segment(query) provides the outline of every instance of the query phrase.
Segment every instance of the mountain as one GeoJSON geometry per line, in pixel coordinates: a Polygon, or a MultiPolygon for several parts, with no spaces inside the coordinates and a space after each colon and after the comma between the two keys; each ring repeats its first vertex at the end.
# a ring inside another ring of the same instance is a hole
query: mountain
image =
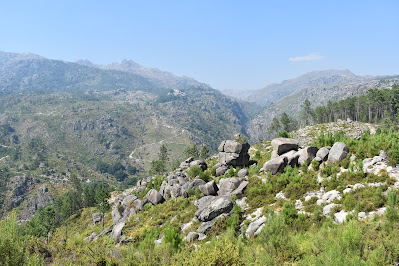
{"type": "MultiPolygon", "coordinates": [[[[315,108],[322,105],[326,105],[330,101],[335,102],[353,96],[363,94],[371,89],[393,88],[392,85],[399,84],[399,76],[371,77],[364,78],[348,74],[346,78],[335,75],[331,80],[336,80],[336,82],[331,82],[324,86],[319,85],[312,87],[304,87],[286,96],[267,106],[247,124],[247,131],[251,139],[255,141],[269,137],[266,132],[272,121],[275,117],[279,118],[283,112],[299,120],[299,118],[303,103],[307,98],[311,103],[311,108],[315,108]]],[[[314,72],[312,72],[308,75],[313,76],[314,72]]],[[[292,80],[287,82],[292,83],[292,80]]],[[[324,78],[318,80],[324,80],[324,78]]]]}
{"type": "Polygon", "coordinates": [[[144,68],[128,60],[111,66],[97,66],[87,61],[74,63],[48,59],[34,54],[20,54],[0,52],[0,171],[4,166],[4,185],[0,185],[0,195],[4,202],[0,202],[0,211],[6,213],[15,207],[26,219],[39,204],[25,202],[31,195],[34,199],[39,187],[45,186],[50,194],[56,195],[54,188],[74,174],[89,182],[93,182],[106,179],[109,184],[121,186],[113,173],[99,171],[99,163],[113,164],[121,163],[125,169],[135,167],[139,171],[119,181],[132,181],[147,174],[152,160],[157,159],[160,147],[163,143],[168,149],[169,159],[167,166],[168,170],[176,160],[182,160],[184,150],[195,143],[200,147],[206,145],[213,153],[222,139],[226,139],[237,133],[246,135],[245,124],[249,119],[243,110],[250,109],[206,85],[186,77],[181,78],[159,70],[144,68]],[[30,184],[27,189],[17,190],[20,186],[25,187],[26,181],[30,184]],[[35,177],[32,180],[24,177],[35,177]]]}
{"type": "Polygon", "coordinates": [[[322,88],[341,85],[349,83],[362,82],[372,79],[374,77],[368,76],[358,76],[347,70],[342,70],[328,69],[330,70],[317,71],[313,71],[292,79],[286,80],[277,84],[271,84],[261,89],[254,92],[246,98],[247,101],[254,102],[261,106],[266,106],[286,96],[305,88],[322,88]]]}

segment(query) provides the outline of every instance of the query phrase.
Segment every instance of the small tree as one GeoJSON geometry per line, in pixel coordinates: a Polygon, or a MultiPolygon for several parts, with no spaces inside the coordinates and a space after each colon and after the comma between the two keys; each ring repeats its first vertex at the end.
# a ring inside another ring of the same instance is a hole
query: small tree
{"type": "Polygon", "coordinates": [[[101,213],[102,217],[102,228],[104,232],[105,213],[110,209],[110,206],[108,200],[110,196],[108,189],[107,189],[102,185],[98,191],[97,191],[96,195],[97,207],[96,205],[97,210],[101,213]]]}
{"type": "Polygon", "coordinates": [[[210,154],[209,148],[207,146],[203,146],[201,150],[200,157],[200,158],[204,160],[208,158],[210,154]]]}

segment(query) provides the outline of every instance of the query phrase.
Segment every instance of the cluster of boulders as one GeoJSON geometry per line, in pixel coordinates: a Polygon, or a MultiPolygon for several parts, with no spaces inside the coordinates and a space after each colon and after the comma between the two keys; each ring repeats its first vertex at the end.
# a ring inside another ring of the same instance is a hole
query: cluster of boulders
{"type": "Polygon", "coordinates": [[[303,165],[304,163],[309,164],[314,160],[318,161],[320,163],[324,161],[332,162],[341,161],[347,156],[349,150],[346,144],[341,142],[337,142],[331,147],[323,147],[319,150],[317,147],[311,146],[300,148],[297,140],[286,138],[277,138],[272,140],[271,144],[273,148],[271,159],[264,164],[263,169],[264,172],[270,172],[274,174],[283,172],[285,167],[288,166],[294,167],[303,165]]]}
{"type": "MultiPolygon", "coordinates": [[[[224,215],[228,215],[237,203],[245,205],[244,191],[248,183],[247,179],[248,169],[241,169],[238,173],[238,177],[222,178],[217,185],[214,179],[208,182],[198,178],[191,180],[187,172],[190,168],[198,166],[204,171],[209,166],[202,160],[194,160],[194,158],[189,158],[180,164],[180,166],[174,173],[170,173],[161,184],[159,191],[153,188],[148,191],[144,199],[139,199],[136,195],[141,193],[146,190],[148,185],[156,177],[151,177],[145,178],[139,181],[136,186],[118,195],[111,197],[113,226],[112,231],[107,229],[101,234],[110,233],[110,237],[114,238],[116,242],[127,241],[122,233],[126,221],[143,209],[144,205],[149,204],[155,205],[163,203],[168,198],[189,197],[190,190],[195,191],[200,191],[204,196],[197,199],[194,204],[198,209],[193,219],[200,221],[202,224],[196,232],[190,232],[186,238],[188,241],[193,240],[198,238],[202,239],[206,237],[205,233],[215,224],[216,220],[224,215]],[[235,195],[235,201],[231,198],[235,195]]],[[[219,148],[218,163],[215,168],[220,175],[226,173],[230,166],[239,167],[247,166],[249,163],[249,144],[240,142],[233,140],[227,140],[222,142],[219,148]]],[[[97,239],[99,235],[92,235],[87,238],[87,242],[97,239]]],[[[97,214],[93,216],[93,223],[99,222],[101,218],[97,214]]],[[[182,230],[189,230],[192,223],[182,225],[182,230]]],[[[161,242],[162,238],[156,241],[161,242]]]]}
{"type": "Polygon", "coordinates": [[[248,143],[241,143],[236,140],[226,140],[221,143],[218,148],[219,153],[218,154],[218,164],[215,165],[216,171],[216,176],[220,176],[225,174],[231,166],[236,167],[248,166],[250,157],[248,153],[250,146],[248,143]]]}

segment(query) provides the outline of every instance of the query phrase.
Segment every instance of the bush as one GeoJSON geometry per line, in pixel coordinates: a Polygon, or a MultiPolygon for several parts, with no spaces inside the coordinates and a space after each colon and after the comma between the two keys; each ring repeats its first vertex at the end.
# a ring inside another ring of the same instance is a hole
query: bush
{"type": "Polygon", "coordinates": [[[164,230],[164,240],[162,240],[166,243],[169,243],[174,250],[176,250],[180,249],[183,244],[182,240],[179,235],[180,228],[178,227],[174,227],[171,225],[164,230]]]}
{"type": "Polygon", "coordinates": [[[199,174],[199,178],[205,181],[205,182],[209,182],[211,178],[211,176],[209,172],[209,171],[202,172],[202,170],[199,174]]]}
{"type": "Polygon", "coordinates": [[[278,132],[278,137],[285,138],[289,138],[289,135],[287,131],[283,130],[278,132]]]}
{"type": "Polygon", "coordinates": [[[194,178],[198,176],[202,171],[202,170],[200,166],[196,165],[196,166],[191,167],[189,171],[188,170],[188,175],[192,178],[194,178]]]}

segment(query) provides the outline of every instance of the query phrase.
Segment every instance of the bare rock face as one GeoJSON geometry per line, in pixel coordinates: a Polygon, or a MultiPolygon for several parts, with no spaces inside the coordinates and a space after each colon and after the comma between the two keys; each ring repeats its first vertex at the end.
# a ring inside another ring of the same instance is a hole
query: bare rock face
{"type": "Polygon", "coordinates": [[[218,149],[219,150],[218,159],[219,163],[223,165],[234,166],[234,167],[239,166],[248,166],[249,164],[249,159],[250,157],[248,153],[250,146],[247,142],[242,144],[237,141],[233,140],[225,140],[227,141],[222,141],[218,149]]]}
{"type": "Polygon", "coordinates": [[[281,155],[289,151],[294,150],[298,150],[298,148],[299,144],[297,140],[292,139],[288,138],[277,138],[272,140],[271,144],[274,150],[279,155],[281,155]]]}
{"type": "Polygon", "coordinates": [[[329,152],[328,158],[328,162],[339,162],[346,158],[346,157],[349,152],[349,150],[346,144],[341,142],[336,142],[333,146],[329,152]]]}
{"type": "Polygon", "coordinates": [[[270,160],[265,163],[263,167],[265,173],[270,171],[273,175],[277,173],[278,172],[283,172],[285,167],[287,166],[287,163],[288,161],[286,156],[280,156],[278,157],[270,160]]]}

